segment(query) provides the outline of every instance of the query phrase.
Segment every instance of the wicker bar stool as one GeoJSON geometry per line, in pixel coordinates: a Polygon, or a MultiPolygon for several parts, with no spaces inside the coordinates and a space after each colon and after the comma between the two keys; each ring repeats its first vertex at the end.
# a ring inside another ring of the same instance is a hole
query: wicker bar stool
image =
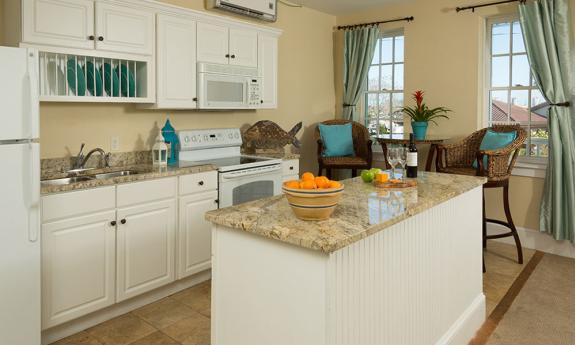
{"type": "Polygon", "coordinates": [[[357,176],[357,169],[370,169],[372,165],[372,143],[367,128],[359,123],[354,121],[338,119],[321,122],[324,125],[340,125],[352,123],[352,131],[353,143],[355,155],[343,157],[323,157],[324,147],[320,135],[319,126],[317,126],[314,133],[314,137],[317,143],[317,154],[319,169],[318,175],[322,175],[323,169],[326,169],[326,176],[331,179],[332,175],[332,169],[351,169],[353,177],[357,176]]]}
{"type": "MultiPolygon", "coordinates": [[[[483,247],[486,248],[486,240],[513,236],[515,242],[519,264],[523,264],[523,254],[520,240],[510,212],[509,197],[509,179],[521,147],[526,139],[527,133],[518,125],[495,125],[489,129],[495,132],[516,132],[516,139],[506,147],[495,150],[480,150],[480,145],[488,128],[477,131],[460,142],[449,145],[438,145],[438,153],[436,161],[436,168],[437,172],[465,175],[485,176],[489,181],[483,185],[484,192],[486,188],[503,188],[503,195],[504,209],[507,221],[503,221],[489,218],[485,214],[485,193],[483,193],[483,247]],[[486,222],[495,223],[507,227],[510,231],[502,234],[492,235],[486,235],[486,222]],[[484,166],[484,156],[487,156],[487,166],[484,166]],[[477,159],[477,169],[471,165],[477,159]]],[[[485,263],[483,268],[485,272],[485,263]]]]}

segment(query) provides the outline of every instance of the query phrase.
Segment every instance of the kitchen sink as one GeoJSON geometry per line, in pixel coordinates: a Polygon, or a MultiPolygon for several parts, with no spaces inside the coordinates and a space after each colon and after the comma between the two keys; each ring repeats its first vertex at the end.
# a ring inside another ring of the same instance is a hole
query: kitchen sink
{"type": "Polygon", "coordinates": [[[94,179],[94,177],[88,176],[79,176],[75,177],[71,177],[55,179],[41,181],[41,184],[46,186],[53,185],[65,185],[73,183],[80,182],[89,181],[94,179]]]}
{"type": "Polygon", "coordinates": [[[125,171],[120,171],[105,173],[97,174],[93,176],[97,179],[105,179],[118,177],[135,175],[139,173],[139,172],[132,170],[123,170],[125,171]]]}
{"type": "Polygon", "coordinates": [[[123,171],[119,171],[89,175],[77,176],[56,179],[44,180],[40,183],[45,186],[58,185],[66,185],[78,182],[82,182],[89,181],[96,179],[106,179],[125,176],[129,176],[139,174],[139,171],[129,170],[125,170],[123,171]]]}

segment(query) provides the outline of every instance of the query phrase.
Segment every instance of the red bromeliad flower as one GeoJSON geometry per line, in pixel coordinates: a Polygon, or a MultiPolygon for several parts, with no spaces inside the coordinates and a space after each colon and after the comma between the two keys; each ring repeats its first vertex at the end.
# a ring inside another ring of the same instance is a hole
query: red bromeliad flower
{"type": "Polygon", "coordinates": [[[413,98],[416,100],[417,108],[420,109],[422,108],[423,101],[423,97],[424,93],[422,90],[418,90],[413,93],[413,98]]]}

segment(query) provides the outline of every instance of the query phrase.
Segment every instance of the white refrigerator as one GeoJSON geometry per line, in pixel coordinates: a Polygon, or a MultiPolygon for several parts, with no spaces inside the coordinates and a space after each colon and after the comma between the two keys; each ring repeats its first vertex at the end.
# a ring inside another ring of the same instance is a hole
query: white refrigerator
{"type": "Polygon", "coordinates": [[[41,341],[40,266],[40,185],[39,136],[38,67],[38,52],[33,49],[0,47],[0,344],[21,345],[39,345],[41,341]]]}

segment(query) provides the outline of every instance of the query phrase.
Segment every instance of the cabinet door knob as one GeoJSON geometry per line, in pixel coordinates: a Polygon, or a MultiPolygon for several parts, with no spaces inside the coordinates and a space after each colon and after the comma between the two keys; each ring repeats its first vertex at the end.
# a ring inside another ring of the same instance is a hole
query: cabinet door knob
{"type": "Polygon", "coordinates": [[[225,56],[226,58],[230,58],[230,54],[226,54],[225,56]]]}
{"type": "Polygon", "coordinates": [[[294,168],[295,167],[291,166],[290,165],[289,170],[294,170],[294,168]]]}
{"type": "Polygon", "coordinates": [[[214,203],[219,204],[219,199],[215,199],[214,202],[214,203]]]}
{"type": "Polygon", "coordinates": [[[235,54],[232,54],[231,57],[233,59],[235,59],[235,54]]]}
{"type": "Polygon", "coordinates": [[[100,41],[104,41],[104,37],[103,36],[99,36],[98,39],[100,41]]]}
{"type": "Polygon", "coordinates": [[[88,38],[89,40],[94,41],[95,40],[95,36],[94,35],[90,35],[88,38]]]}
{"type": "Polygon", "coordinates": [[[119,222],[122,224],[126,224],[127,220],[126,222],[126,219],[123,219],[119,222]]]}
{"type": "Polygon", "coordinates": [[[204,181],[199,181],[198,184],[199,186],[203,186],[204,185],[204,181]]]}
{"type": "Polygon", "coordinates": [[[260,103],[263,104],[264,102],[264,100],[260,100],[260,103]]]}
{"type": "Polygon", "coordinates": [[[196,98],[195,96],[193,99],[194,102],[197,102],[198,100],[197,96],[196,98]]]}
{"type": "Polygon", "coordinates": [[[117,224],[117,222],[115,221],[111,221],[110,224],[112,226],[116,226],[117,224]]]}

